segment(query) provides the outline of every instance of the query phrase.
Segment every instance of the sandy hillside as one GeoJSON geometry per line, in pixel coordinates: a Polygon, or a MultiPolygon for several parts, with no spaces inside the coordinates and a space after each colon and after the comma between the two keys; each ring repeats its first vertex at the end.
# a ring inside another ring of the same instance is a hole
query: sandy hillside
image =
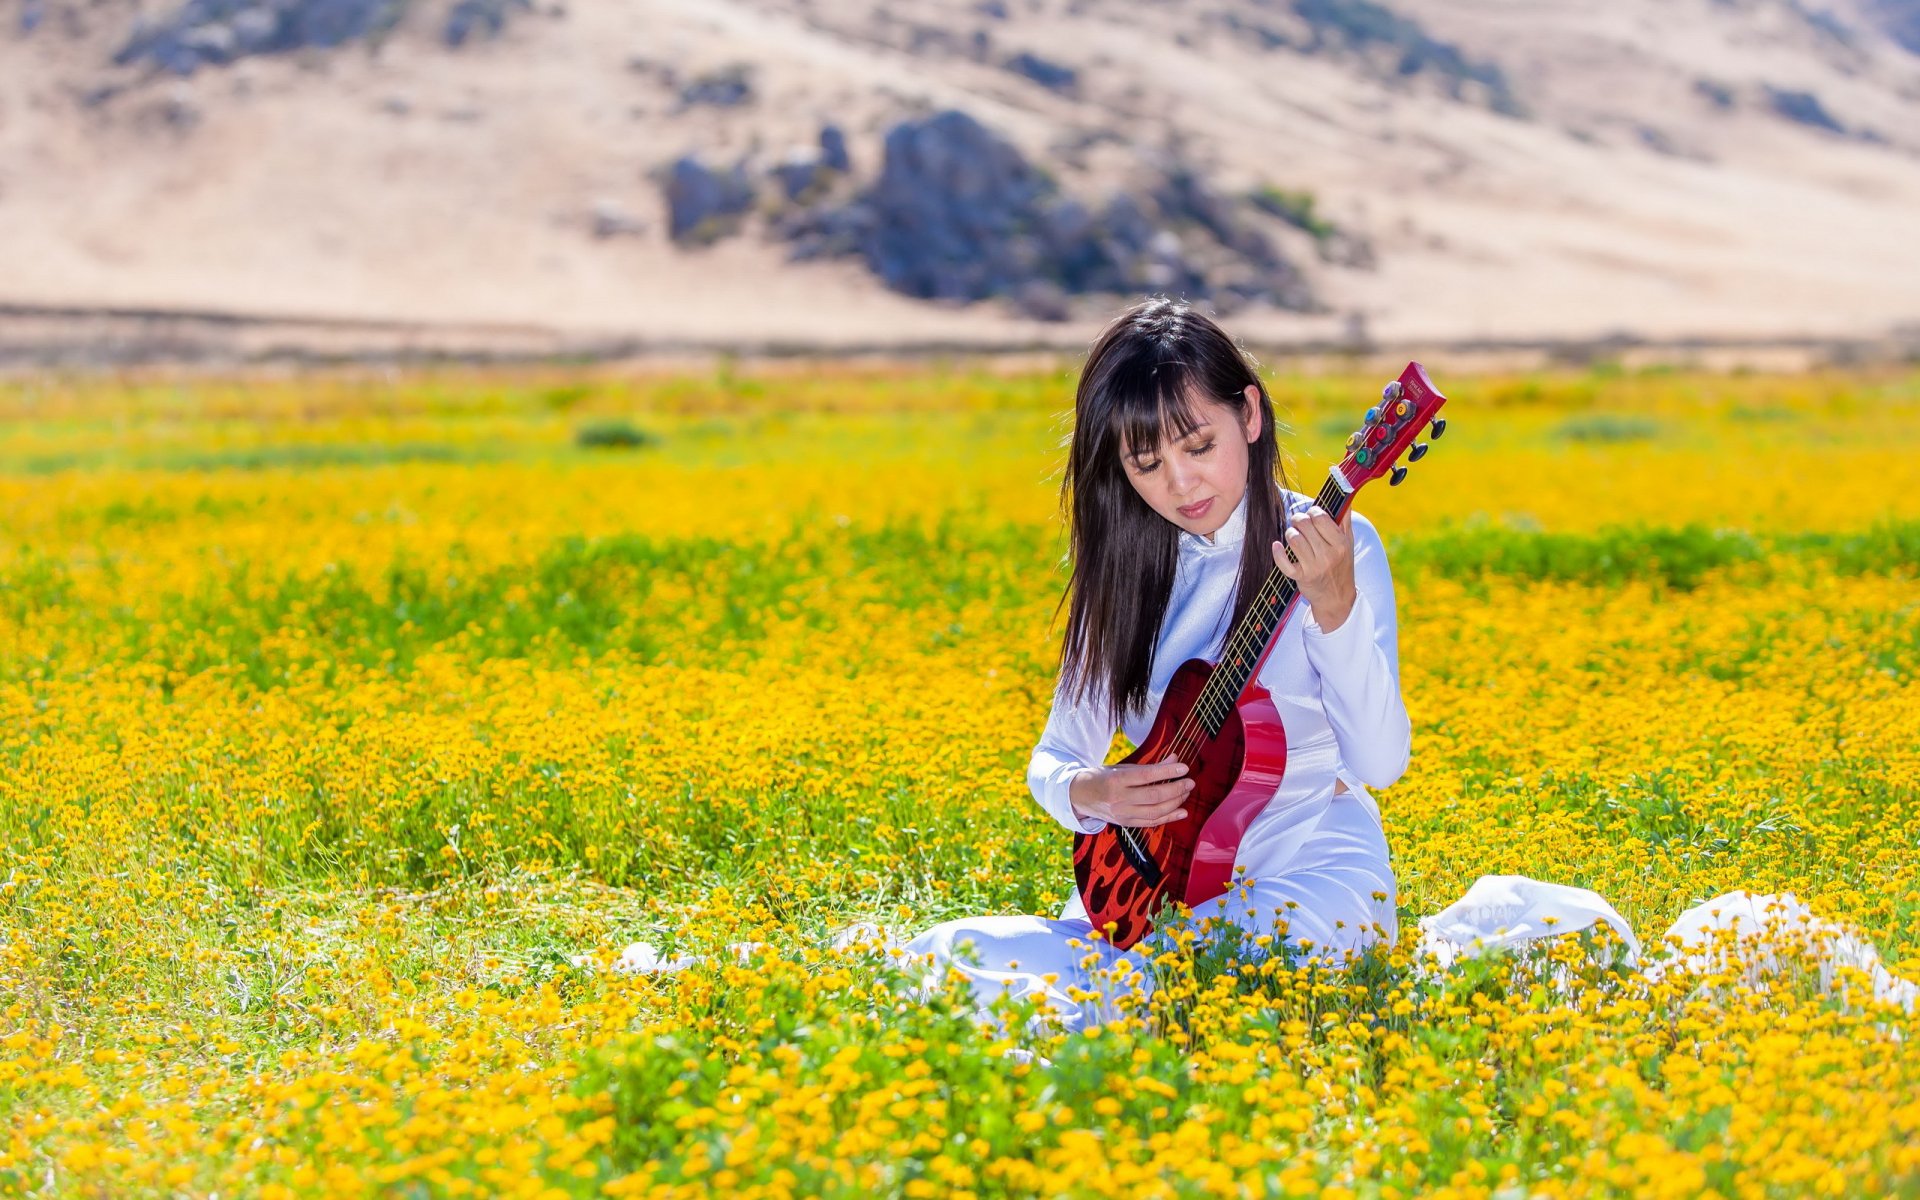
{"type": "Polygon", "coordinates": [[[1044,168],[1066,194],[1096,199],[1136,185],[1141,162],[1174,147],[1229,198],[1266,186],[1313,194],[1315,212],[1367,255],[1333,255],[1309,232],[1259,212],[1248,217],[1311,284],[1316,312],[1255,304],[1235,313],[1235,326],[1261,338],[1486,338],[1865,336],[1920,323],[1920,53],[1904,48],[1899,0],[1829,10],[1769,0],[1618,0],[1610,5],[1505,0],[1156,3],[679,0],[503,5],[500,32],[447,46],[447,7],[414,0],[381,36],[201,65],[189,75],[114,59],[138,25],[169,20],[179,4],[9,0],[0,37],[0,311],[126,309],[473,326],[650,344],[1080,343],[1114,296],[1072,296],[1066,320],[1042,320],[999,297],[963,305],[890,292],[859,257],[792,262],[762,203],[733,236],[693,247],[670,239],[659,169],[690,150],[756,178],[833,123],[845,131],[853,188],[879,171],[886,130],[903,120],[958,107],[1044,168]],[[1379,43],[1316,21],[1397,21],[1379,43]],[[1008,66],[1020,53],[1073,75],[1069,86],[1008,66]],[[704,100],[697,84],[744,80],[744,94],[704,100]]]}

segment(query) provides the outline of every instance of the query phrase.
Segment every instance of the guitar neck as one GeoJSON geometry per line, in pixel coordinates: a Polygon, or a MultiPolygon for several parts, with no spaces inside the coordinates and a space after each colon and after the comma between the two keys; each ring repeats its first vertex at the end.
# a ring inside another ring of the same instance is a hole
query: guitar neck
{"type": "MultiPolygon", "coordinates": [[[[1424,428],[1437,440],[1445,430],[1446,420],[1436,415],[1447,398],[1436,390],[1419,363],[1411,361],[1398,378],[1383,389],[1381,404],[1368,409],[1363,425],[1347,439],[1347,454],[1330,472],[1316,499],[1319,506],[1338,521],[1348,510],[1353,495],[1370,480],[1385,476],[1396,486],[1407,476],[1409,467],[1396,465],[1403,453],[1409,462],[1417,462],[1430,450],[1427,443],[1415,441],[1424,428]]],[[[1207,681],[1195,701],[1193,714],[1205,727],[1208,738],[1218,735],[1257,673],[1299,598],[1296,585],[1274,566],[1270,570],[1248,611],[1236,622],[1207,681]]]]}
{"type": "MultiPolygon", "coordinates": [[[[1299,593],[1295,582],[1280,572],[1276,564],[1269,572],[1254,602],[1227,638],[1212,674],[1196,701],[1195,712],[1204,724],[1209,737],[1217,735],[1266,658],[1297,601],[1299,593]]],[[[1349,507],[1352,495],[1331,472],[1314,502],[1337,521],[1349,507]]]]}

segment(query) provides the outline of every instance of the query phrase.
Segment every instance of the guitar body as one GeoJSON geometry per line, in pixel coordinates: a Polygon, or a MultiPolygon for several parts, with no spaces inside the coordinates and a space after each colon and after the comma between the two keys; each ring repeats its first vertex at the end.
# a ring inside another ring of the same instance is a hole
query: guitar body
{"type": "MultiPolygon", "coordinates": [[[[1193,907],[1224,893],[1232,880],[1234,861],[1245,830],[1281,784],[1286,762],[1286,741],[1281,719],[1265,687],[1249,685],[1217,733],[1181,755],[1196,786],[1185,801],[1186,818],[1146,829],[1111,825],[1094,834],[1075,833],[1073,858],[1077,887],[1096,931],[1113,922],[1110,942],[1125,949],[1149,933],[1153,916],[1170,897],[1193,907]]],[[[1175,757],[1172,743],[1199,699],[1215,665],[1193,658],[1176,669],[1145,739],[1123,762],[1161,762],[1175,757]]]]}

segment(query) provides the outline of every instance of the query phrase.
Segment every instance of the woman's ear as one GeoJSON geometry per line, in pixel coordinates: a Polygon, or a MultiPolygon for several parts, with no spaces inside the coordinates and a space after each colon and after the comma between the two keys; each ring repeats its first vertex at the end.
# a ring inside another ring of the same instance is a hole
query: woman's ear
{"type": "Polygon", "coordinates": [[[1250,444],[1257,441],[1261,434],[1262,429],[1261,425],[1262,419],[1260,401],[1260,392],[1257,386],[1249,384],[1243,391],[1247,401],[1246,441],[1250,444]]]}

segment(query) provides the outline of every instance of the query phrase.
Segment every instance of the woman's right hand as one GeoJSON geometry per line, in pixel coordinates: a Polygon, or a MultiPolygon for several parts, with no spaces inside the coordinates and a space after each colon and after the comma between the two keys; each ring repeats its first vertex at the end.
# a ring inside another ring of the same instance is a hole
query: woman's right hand
{"type": "Polygon", "coordinates": [[[1194,786],[1185,763],[1175,759],[1151,763],[1126,763],[1088,768],[1073,776],[1069,788],[1071,808],[1082,818],[1095,818],[1127,827],[1153,827],[1186,817],[1185,801],[1194,786]]]}

